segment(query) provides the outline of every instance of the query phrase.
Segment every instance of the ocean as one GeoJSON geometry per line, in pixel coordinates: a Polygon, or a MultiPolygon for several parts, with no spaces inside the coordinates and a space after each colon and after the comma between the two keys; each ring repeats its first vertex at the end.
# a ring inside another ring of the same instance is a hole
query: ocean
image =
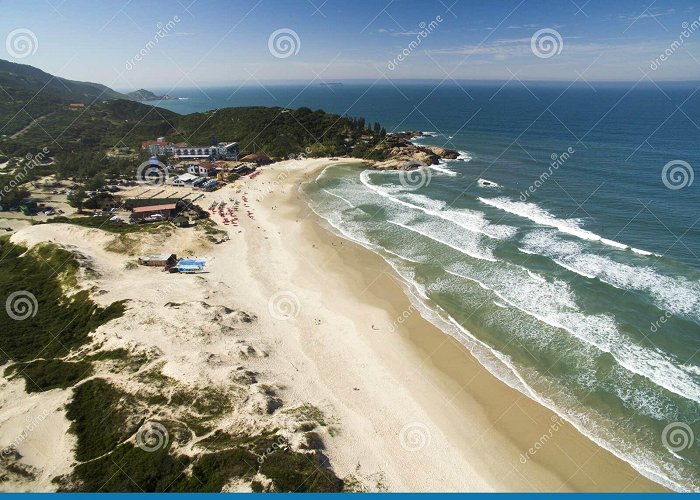
{"type": "Polygon", "coordinates": [[[700,181],[694,182],[694,169],[700,168],[700,92],[691,84],[575,84],[451,82],[347,83],[341,86],[301,85],[167,90],[185,100],[163,102],[159,105],[180,113],[247,105],[306,107],[378,121],[390,131],[424,131],[414,142],[460,150],[460,159],[410,173],[381,172],[340,165],[329,168],[304,189],[313,210],[339,233],[380,254],[404,280],[407,293],[422,315],[466,346],[495,376],[560,414],[591,439],[633,465],[639,472],[675,490],[700,490],[700,339],[700,181]]]}

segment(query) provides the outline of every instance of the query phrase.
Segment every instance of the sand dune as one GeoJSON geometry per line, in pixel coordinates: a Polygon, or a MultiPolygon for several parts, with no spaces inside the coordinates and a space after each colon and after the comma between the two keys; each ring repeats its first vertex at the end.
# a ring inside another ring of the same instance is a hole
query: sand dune
{"type": "MultiPolygon", "coordinates": [[[[240,227],[220,226],[230,234],[227,242],[215,246],[194,229],[182,229],[169,234],[139,236],[128,251],[103,231],[64,225],[37,225],[19,230],[12,239],[30,245],[49,240],[83,254],[97,273],[84,278],[83,285],[94,289],[97,303],[130,299],[126,315],[101,327],[93,334],[92,345],[104,349],[123,347],[148,358],[139,372],[158,366],[163,374],[188,387],[243,387],[239,404],[217,424],[220,428],[243,427],[252,433],[275,425],[289,433],[290,440],[299,439],[292,410],[309,404],[323,412],[325,423],[318,430],[330,463],[337,475],[359,490],[420,491],[492,491],[649,490],[657,487],[565,424],[557,427],[556,439],[523,464],[520,457],[552,427],[552,413],[496,380],[459,345],[412,311],[396,332],[390,327],[401,314],[412,309],[391,268],[377,256],[323,229],[298,192],[299,184],[314,179],[329,159],[282,162],[263,169],[262,175],[241,182],[240,192],[228,186],[197,201],[201,207],[246,196],[253,218],[240,214],[240,227]],[[213,257],[206,274],[171,275],[152,268],[125,266],[138,253],[166,252],[213,257]],[[255,373],[255,381],[239,382],[244,373],[255,373]],[[262,385],[274,388],[274,397],[260,389],[262,385]]],[[[32,484],[0,483],[2,489],[52,490],[51,478],[71,470],[73,441],[62,406],[70,396],[70,389],[27,395],[19,381],[2,381],[0,413],[0,436],[5,444],[20,434],[30,415],[46,415],[18,446],[25,462],[41,472],[32,484]]],[[[131,377],[103,374],[126,387],[135,383],[131,377]]]]}

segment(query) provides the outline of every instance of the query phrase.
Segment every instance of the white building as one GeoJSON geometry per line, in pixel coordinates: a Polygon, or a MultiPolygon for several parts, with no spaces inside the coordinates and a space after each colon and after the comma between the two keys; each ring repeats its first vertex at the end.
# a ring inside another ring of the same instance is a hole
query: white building
{"type": "Polygon", "coordinates": [[[193,175],[202,176],[211,176],[215,174],[216,170],[212,165],[202,164],[189,164],[188,167],[188,173],[193,175]]]}
{"type": "Polygon", "coordinates": [[[238,145],[235,143],[220,143],[215,146],[207,146],[203,147],[197,146],[191,146],[181,147],[173,146],[169,148],[169,153],[179,158],[186,159],[205,158],[226,159],[237,160],[239,155],[238,145]]]}
{"type": "Polygon", "coordinates": [[[151,154],[160,155],[172,155],[182,159],[205,159],[209,158],[231,160],[238,160],[239,154],[238,144],[236,142],[228,143],[220,143],[215,146],[189,146],[177,145],[166,142],[161,137],[156,141],[150,141],[143,144],[144,149],[149,149],[151,154]]]}

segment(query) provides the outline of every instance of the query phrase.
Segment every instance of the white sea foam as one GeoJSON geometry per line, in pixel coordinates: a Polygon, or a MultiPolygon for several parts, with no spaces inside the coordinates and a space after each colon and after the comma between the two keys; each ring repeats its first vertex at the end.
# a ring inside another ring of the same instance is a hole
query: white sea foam
{"type": "Polygon", "coordinates": [[[477,182],[480,187],[491,188],[496,188],[500,187],[500,185],[493,181],[481,178],[479,178],[477,182]]]}
{"type": "Polygon", "coordinates": [[[497,225],[491,225],[480,212],[461,209],[450,209],[445,202],[429,198],[420,194],[410,193],[401,194],[401,188],[396,186],[378,186],[371,183],[369,176],[369,171],[363,171],[360,176],[361,181],[365,186],[381,196],[394,202],[402,205],[451,222],[469,231],[479,233],[495,239],[507,239],[514,235],[517,229],[509,226],[497,225]]]}
{"type": "Polygon", "coordinates": [[[583,244],[576,242],[563,240],[554,233],[546,230],[539,230],[524,236],[522,243],[527,251],[549,257],[562,267],[588,278],[595,278],[619,289],[646,293],[653,298],[654,302],[662,309],[677,315],[681,314],[700,322],[700,282],[690,280],[684,277],[675,277],[662,274],[652,267],[645,265],[632,265],[619,262],[609,257],[589,252],[583,244]]]}
{"type": "Polygon", "coordinates": [[[645,256],[651,256],[662,257],[662,255],[658,254],[648,251],[632,247],[629,248],[635,253],[645,256]]]}
{"type": "MultiPolygon", "coordinates": [[[[449,325],[446,326],[441,318],[435,319],[438,315],[429,313],[426,318],[444,331],[464,344],[487,370],[510,386],[553,411],[569,422],[578,430],[603,448],[608,450],[620,459],[629,463],[642,474],[660,483],[673,490],[683,491],[684,487],[669,476],[670,464],[661,469],[657,460],[652,456],[648,458],[648,450],[645,454],[634,444],[618,438],[605,427],[600,428],[587,412],[576,410],[577,401],[571,399],[566,407],[562,406],[563,401],[556,402],[535,391],[521,373],[521,369],[516,366],[508,356],[492,348],[477,338],[452,317],[448,315],[449,325]]],[[[656,406],[643,413],[656,414],[656,406]]],[[[635,403],[642,405],[646,403],[636,398],[635,403]]],[[[508,307],[496,301],[497,307],[508,307]]],[[[683,477],[677,471],[672,477],[683,477]]],[[[561,394],[565,400],[571,398],[561,394]]]]}
{"type": "Polygon", "coordinates": [[[458,154],[456,160],[467,162],[472,160],[473,158],[471,154],[469,152],[460,150],[459,149],[458,154]]]}
{"type": "MultiPolygon", "coordinates": [[[[521,369],[516,366],[509,357],[485,344],[450,316],[446,320],[419,297],[418,287],[411,289],[416,283],[415,277],[402,266],[385,257],[386,261],[392,266],[405,283],[407,296],[424,318],[463,344],[490,373],[510,386],[558,414],[574,425],[578,430],[602,447],[610,451],[619,458],[628,462],[642,474],[672,489],[682,491],[684,487],[670,477],[683,478],[681,473],[673,471],[670,463],[661,468],[655,457],[648,454],[648,450],[643,450],[633,443],[619,439],[606,428],[600,428],[585,410],[575,410],[576,401],[559,400],[555,401],[536,392],[521,373],[521,369]]],[[[367,241],[359,241],[332,223],[333,227],[346,237],[363,245],[372,250],[378,250],[377,246],[367,241]]],[[[507,306],[502,302],[495,301],[496,306],[502,308],[507,306]]]]}
{"type": "Polygon", "coordinates": [[[347,226],[343,229],[342,219],[339,217],[333,217],[326,213],[321,213],[311,204],[309,204],[310,208],[320,217],[327,222],[335,232],[349,240],[359,244],[364,247],[372,250],[376,249],[376,245],[371,242],[362,236],[357,234],[352,234],[347,226]]]}
{"type": "Polygon", "coordinates": [[[336,165],[328,165],[323,169],[317,177],[316,176],[315,183],[316,183],[325,176],[327,170],[330,168],[334,167],[336,165]]]}
{"type": "Polygon", "coordinates": [[[421,228],[414,226],[410,226],[400,222],[390,220],[387,222],[394,225],[421,235],[439,243],[449,247],[463,254],[476,259],[485,260],[493,262],[497,260],[487,251],[481,248],[480,248],[471,241],[453,242],[441,236],[435,234],[431,234],[431,230],[425,226],[421,228]]]}
{"type": "Polygon", "coordinates": [[[442,174],[454,177],[459,175],[459,173],[455,171],[448,169],[443,163],[436,165],[431,165],[429,168],[434,171],[439,173],[442,174]]]}
{"type": "Polygon", "coordinates": [[[620,333],[612,316],[607,314],[585,314],[580,312],[573,293],[567,284],[560,280],[535,284],[519,275],[519,273],[491,267],[487,273],[477,273],[461,264],[445,270],[450,274],[477,283],[481,286],[489,289],[502,301],[543,323],[564,331],[583,342],[613,356],[617,363],[632,373],[647,378],[657,385],[688,399],[700,402],[700,385],[694,372],[659,351],[650,349],[635,343],[629,338],[620,333]]]}
{"type": "Polygon", "coordinates": [[[541,283],[545,283],[546,281],[547,280],[543,277],[529,270],[527,270],[527,274],[535,281],[541,283]]]}
{"type": "Polygon", "coordinates": [[[357,208],[350,201],[343,197],[328,190],[324,188],[323,191],[330,195],[342,200],[343,201],[352,208],[357,208]]]}
{"type": "MultiPolygon", "coordinates": [[[[684,397],[700,402],[700,387],[697,383],[697,376],[665,355],[633,343],[619,332],[613,318],[608,315],[588,315],[581,313],[571,292],[566,284],[558,280],[547,282],[536,281],[526,272],[496,271],[497,267],[491,265],[492,273],[480,275],[457,273],[493,291],[500,300],[553,327],[564,330],[582,341],[614,356],[618,363],[633,373],[649,378],[656,384],[684,397]],[[520,273],[526,277],[516,279],[520,273]]],[[[525,237],[523,245],[526,250],[537,253],[558,252],[555,256],[566,265],[589,276],[601,276],[620,286],[635,286],[653,291],[656,296],[665,300],[669,310],[694,311],[697,307],[700,294],[679,288],[673,280],[666,281],[652,270],[619,264],[606,257],[582,254],[582,243],[546,238],[551,231],[541,230],[525,237]],[[576,258],[563,262],[568,254],[576,258]]],[[[405,213],[399,213],[399,218],[389,223],[438,242],[473,258],[496,262],[490,250],[479,245],[479,241],[462,233],[447,231],[434,222],[417,221],[405,213]]],[[[442,202],[418,198],[422,195],[413,195],[412,201],[424,204],[423,211],[435,212],[442,202]]],[[[379,190],[383,197],[395,198],[384,190],[379,190]]],[[[419,205],[399,201],[414,208],[419,205]]]]}
{"type": "Polygon", "coordinates": [[[596,241],[620,249],[624,249],[635,250],[638,254],[643,250],[636,249],[632,249],[627,245],[608,239],[582,228],[578,219],[560,219],[550,213],[546,210],[533,203],[514,201],[508,198],[503,197],[495,198],[488,198],[478,197],[482,203],[530,220],[541,225],[553,227],[564,233],[589,241],[596,241]]]}

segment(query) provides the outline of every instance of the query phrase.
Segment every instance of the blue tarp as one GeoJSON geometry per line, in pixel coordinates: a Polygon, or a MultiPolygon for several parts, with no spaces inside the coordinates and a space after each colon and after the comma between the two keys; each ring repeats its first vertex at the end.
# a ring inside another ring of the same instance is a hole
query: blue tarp
{"type": "Polygon", "coordinates": [[[191,258],[189,259],[180,259],[174,269],[180,272],[191,272],[202,271],[206,265],[206,261],[203,259],[191,258]]]}

